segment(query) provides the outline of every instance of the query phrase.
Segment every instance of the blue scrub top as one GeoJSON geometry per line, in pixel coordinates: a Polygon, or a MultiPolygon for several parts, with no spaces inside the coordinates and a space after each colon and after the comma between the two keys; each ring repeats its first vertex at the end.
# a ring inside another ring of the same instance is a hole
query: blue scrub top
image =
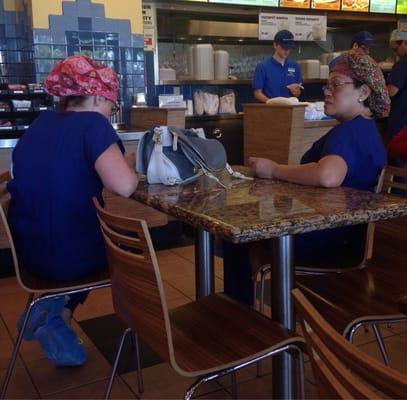
{"type": "Polygon", "coordinates": [[[94,166],[97,159],[111,144],[117,143],[124,153],[122,143],[108,120],[97,112],[67,112],[61,113],[50,111],[42,114],[35,120],[19,141],[13,153],[13,170],[14,178],[7,187],[12,196],[9,211],[9,221],[20,261],[28,270],[39,276],[55,280],[78,279],[107,265],[103,241],[92,200],[93,195],[101,200],[103,186],[94,166]]]}
{"type": "MultiPolygon", "coordinates": [[[[386,152],[376,127],[375,121],[359,116],[352,120],[344,122],[336,126],[316,142],[312,146],[303,156],[301,160],[301,164],[316,162],[327,155],[336,155],[342,157],[346,163],[348,168],[346,176],[342,184],[344,186],[362,190],[374,191],[380,173],[386,162],[386,152]]],[[[350,257],[356,264],[362,260],[366,234],[366,224],[320,231],[303,234],[296,237],[296,260],[299,265],[323,265],[327,263],[337,262],[340,267],[339,257],[350,257]],[[336,256],[338,260],[332,258],[336,256]]],[[[352,198],[344,195],[343,199],[333,199],[337,201],[351,202],[352,198]]]]}
{"type": "Polygon", "coordinates": [[[376,127],[375,121],[359,116],[352,120],[344,122],[334,127],[325,135],[313,144],[311,148],[302,156],[301,163],[317,162],[322,158],[329,155],[337,155],[343,158],[347,164],[348,170],[342,186],[363,190],[373,191],[377,182],[377,178],[386,161],[386,151],[376,127]]]}
{"type": "Polygon", "coordinates": [[[286,59],[285,64],[281,65],[274,57],[272,57],[258,64],[255,71],[252,85],[254,90],[262,90],[263,94],[269,98],[280,97],[291,97],[292,95],[286,86],[295,83],[302,83],[303,81],[299,64],[295,61],[290,59],[286,59]]]}
{"type": "Polygon", "coordinates": [[[397,62],[396,62],[388,76],[387,83],[393,85],[399,89],[399,92],[395,96],[391,98],[391,109],[389,117],[388,132],[390,138],[397,134],[403,127],[407,126],[407,56],[402,58],[397,62]]]}

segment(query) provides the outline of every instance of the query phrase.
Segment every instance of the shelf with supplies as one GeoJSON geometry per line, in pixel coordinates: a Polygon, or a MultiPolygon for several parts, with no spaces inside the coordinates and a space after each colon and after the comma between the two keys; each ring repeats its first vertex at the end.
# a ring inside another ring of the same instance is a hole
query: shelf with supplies
{"type": "Polygon", "coordinates": [[[19,138],[27,130],[31,123],[41,112],[54,109],[53,100],[52,96],[48,95],[41,84],[32,83],[30,84],[0,84],[0,139],[11,138],[19,138]]]}
{"type": "MultiPolygon", "coordinates": [[[[159,85],[217,85],[251,85],[253,80],[249,79],[238,79],[236,80],[230,79],[226,80],[165,80],[159,81],[159,85]]],[[[304,79],[304,84],[313,83],[322,83],[326,82],[326,79],[304,79]]]]}

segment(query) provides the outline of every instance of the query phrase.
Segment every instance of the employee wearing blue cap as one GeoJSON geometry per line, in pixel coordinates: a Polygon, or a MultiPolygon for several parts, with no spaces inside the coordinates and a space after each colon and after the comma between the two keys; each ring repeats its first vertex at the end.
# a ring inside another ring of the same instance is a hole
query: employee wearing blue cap
{"type": "Polygon", "coordinates": [[[295,47],[294,38],[293,34],[287,30],[281,30],[275,35],[273,43],[274,53],[272,57],[258,64],[254,73],[253,84],[254,94],[255,98],[261,102],[266,103],[271,99],[275,97],[292,97],[290,96],[300,97],[302,85],[303,80],[299,64],[293,60],[288,58],[291,49],[295,47]]]}
{"type": "MultiPolygon", "coordinates": [[[[374,36],[370,32],[366,31],[361,31],[353,35],[351,42],[351,49],[362,53],[366,55],[370,55],[370,48],[377,46],[374,36]]],[[[329,66],[329,70],[331,71],[339,58],[339,56],[330,62],[329,66]]]]}
{"type": "Polygon", "coordinates": [[[390,40],[390,47],[399,58],[399,59],[394,65],[387,79],[387,86],[391,100],[391,108],[388,127],[388,135],[390,139],[407,126],[407,31],[396,31],[398,30],[392,32],[390,40]]]}

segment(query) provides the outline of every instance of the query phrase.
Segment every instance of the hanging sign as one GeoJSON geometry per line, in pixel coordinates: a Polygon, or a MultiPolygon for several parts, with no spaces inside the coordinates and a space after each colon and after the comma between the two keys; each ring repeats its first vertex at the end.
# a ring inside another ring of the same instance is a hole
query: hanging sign
{"type": "Polygon", "coordinates": [[[143,23],[144,45],[144,51],[154,51],[156,43],[156,13],[155,6],[150,3],[143,3],[142,7],[143,23]]]}
{"type": "Polygon", "coordinates": [[[275,35],[278,31],[286,29],[292,32],[296,41],[326,41],[327,29],[327,16],[303,14],[305,15],[283,14],[259,13],[259,40],[273,40],[275,35]]]}

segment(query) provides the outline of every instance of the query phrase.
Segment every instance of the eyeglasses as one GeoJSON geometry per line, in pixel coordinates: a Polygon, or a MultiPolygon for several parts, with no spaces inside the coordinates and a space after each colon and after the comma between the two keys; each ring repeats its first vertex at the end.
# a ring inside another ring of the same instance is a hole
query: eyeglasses
{"type": "Polygon", "coordinates": [[[354,84],[354,82],[347,82],[335,81],[331,81],[333,82],[328,82],[326,86],[325,84],[322,88],[323,92],[329,91],[333,92],[337,90],[338,87],[349,84],[354,84]]]}

